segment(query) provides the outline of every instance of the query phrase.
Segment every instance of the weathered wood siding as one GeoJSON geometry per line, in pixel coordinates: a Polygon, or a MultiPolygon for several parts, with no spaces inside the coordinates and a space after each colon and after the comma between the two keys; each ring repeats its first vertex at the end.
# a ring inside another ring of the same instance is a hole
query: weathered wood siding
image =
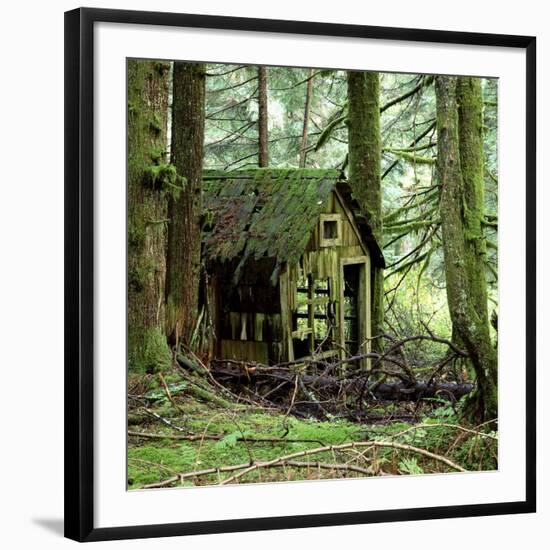
{"type": "Polygon", "coordinates": [[[235,266],[233,261],[218,267],[218,274],[215,280],[218,290],[218,305],[215,315],[218,321],[214,324],[217,335],[216,355],[223,359],[239,359],[267,364],[281,362],[285,356],[283,352],[280,294],[278,282],[274,286],[270,280],[275,265],[271,259],[263,258],[257,261],[249,263],[236,284],[233,279],[235,266]]]}
{"type": "MultiPolygon", "coordinates": [[[[297,308],[297,292],[298,282],[309,275],[315,280],[329,280],[329,300],[334,303],[336,324],[335,328],[335,338],[343,356],[344,339],[343,326],[344,315],[343,306],[344,289],[343,284],[343,265],[357,264],[361,266],[360,285],[358,293],[358,306],[360,311],[358,330],[361,343],[366,342],[370,336],[370,281],[371,275],[369,250],[360,238],[360,234],[352,215],[336,192],[331,192],[325,208],[313,231],[305,251],[298,264],[290,265],[281,276],[281,303],[281,310],[290,309],[290,316],[282,315],[285,355],[288,349],[288,357],[292,356],[293,345],[292,332],[292,314],[297,308]],[[334,220],[333,214],[341,217],[340,230],[340,244],[327,246],[322,237],[323,213],[330,216],[326,219],[334,220]]],[[[364,345],[360,351],[367,351],[364,345]]]]}

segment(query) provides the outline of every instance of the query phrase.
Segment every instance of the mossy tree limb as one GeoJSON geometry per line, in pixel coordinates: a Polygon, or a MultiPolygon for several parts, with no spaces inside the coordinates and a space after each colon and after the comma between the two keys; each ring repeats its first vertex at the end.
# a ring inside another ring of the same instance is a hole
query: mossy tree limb
{"type": "Polygon", "coordinates": [[[483,210],[477,202],[480,195],[476,190],[477,172],[481,167],[476,142],[480,129],[476,127],[476,117],[475,95],[464,98],[469,92],[461,87],[460,96],[463,102],[460,118],[457,103],[457,77],[436,77],[437,124],[438,138],[438,173],[441,186],[440,207],[446,279],[447,296],[453,328],[467,350],[477,377],[477,388],[475,400],[471,402],[469,412],[480,420],[494,419],[497,415],[497,360],[496,351],[491,344],[487,319],[487,303],[480,304],[479,287],[482,283],[479,274],[484,269],[482,257],[476,254],[472,242],[475,238],[472,228],[471,212],[483,210]],[[459,147],[465,142],[465,150],[459,147]]]}
{"type": "Polygon", "coordinates": [[[306,91],[304,107],[304,116],[301,141],[299,155],[299,168],[305,168],[306,164],[307,150],[308,144],[309,122],[313,89],[314,74],[313,69],[309,69],[308,74],[308,78],[306,86],[306,91]]]}
{"type": "MultiPolygon", "coordinates": [[[[380,99],[379,73],[355,72],[350,71],[347,76],[348,94],[349,180],[355,197],[366,216],[378,242],[382,242],[381,173],[380,99]]],[[[373,268],[371,331],[373,336],[383,333],[384,310],[383,306],[384,286],[383,269],[373,268]]],[[[376,352],[382,344],[382,338],[372,340],[376,352]]]]}
{"type": "Polygon", "coordinates": [[[200,220],[202,209],[201,187],[202,183],[202,167],[204,143],[205,64],[175,62],[173,76],[172,153],[171,163],[175,166],[183,188],[181,193],[171,194],[168,200],[168,232],[166,288],[166,332],[169,344],[174,345],[180,341],[189,344],[198,314],[198,292],[200,276],[200,256],[201,234],[200,220]]]}
{"type": "Polygon", "coordinates": [[[268,115],[267,68],[264,66],[258,66],[258,132],[259,158],[258,163],[260,167],[267,167],[269,164],[268,137],[268,115]]]}
{"type": "Polygon", "coordinates": [[[150,224],[151,220],[166,219],[166,198],[161,191],[148,184],[148,174],[151,166],[157,162],[158,151],[166,150],[168,100],[168,64],[151,61],[128,60],[128,249],[128,353],[129,369],[134,372],[155,371],[169,365],[170,355],[164,336],[164,313],[165,251],[166,230],[164,224],[150,224]]]}

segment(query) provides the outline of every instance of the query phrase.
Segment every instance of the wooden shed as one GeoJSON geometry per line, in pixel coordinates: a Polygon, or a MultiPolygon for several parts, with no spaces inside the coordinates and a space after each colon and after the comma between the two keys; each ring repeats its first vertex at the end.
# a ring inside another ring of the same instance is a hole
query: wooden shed
{"type": "Polygon", "coordinates": [[[349,185],[336,170],[292,169],[254,169],[229,172],[206,171],[204,175],[204,193],[205,229],[203,239],[203,260],[206,267],[203,298],[208,318],[212,355],[220,359],[235,359],[273,364],[318,354],[340,357],[366,350],[371,333],[370,320],[372,267],[384,265],[384,257],[367,221],[354,198],[349,185]]]}

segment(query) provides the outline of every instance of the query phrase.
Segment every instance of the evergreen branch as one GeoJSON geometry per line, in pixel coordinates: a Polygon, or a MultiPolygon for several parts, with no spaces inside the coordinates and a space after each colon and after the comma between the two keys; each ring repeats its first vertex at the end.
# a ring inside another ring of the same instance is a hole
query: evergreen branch
{"type": "Polygon", "coordinates": [[[207,93],[218,93],[227,91],[238,88],[258,79],[258,76],[253,76],[245,81],[223,88],[207,90],[207,93]]]}
{"type": "MultiPolygon", "coordinates": [[[[436,125],[435,119],[425,130],[410,143],[409,147],[414,147],[418,143],[434,129],[436,125]]],[[[381,177],[382,180],[396,167],[400,160],[395,160],[384,172],[381,177]]]]}
{"type": "Polygon", "coordinates": [[[206,72],[204,76],[211,77],[218,77],[227,75],[242,69],[246,67],[246,65],[241,65],[237,67],[224,72],[218,73],[210,73],[206,72]]]}
{"type": "Polygon", "coordinates": [[[380,112],[382,113],[393,106],[407,99],[413,95],[420,91],[425,87],[431,84],[434,80],[434,75],[425,76],[417,86],[411,90],[400,96],[390,101],[380,108],[380,112]]]}

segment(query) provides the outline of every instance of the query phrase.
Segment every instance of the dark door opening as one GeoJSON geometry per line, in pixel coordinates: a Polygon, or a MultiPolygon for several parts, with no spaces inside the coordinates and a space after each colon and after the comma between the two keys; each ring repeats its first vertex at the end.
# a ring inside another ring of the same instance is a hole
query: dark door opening
{"type": "Polygon", "coordinates": [[[344,304],[343,327],[344,343],[347,353],[351,356],[357,354],[360,345],[359,338],[359,301],[358,299],[360,287],[361,264],[351,264],[343,266],[344,284],[344,304]]]}

